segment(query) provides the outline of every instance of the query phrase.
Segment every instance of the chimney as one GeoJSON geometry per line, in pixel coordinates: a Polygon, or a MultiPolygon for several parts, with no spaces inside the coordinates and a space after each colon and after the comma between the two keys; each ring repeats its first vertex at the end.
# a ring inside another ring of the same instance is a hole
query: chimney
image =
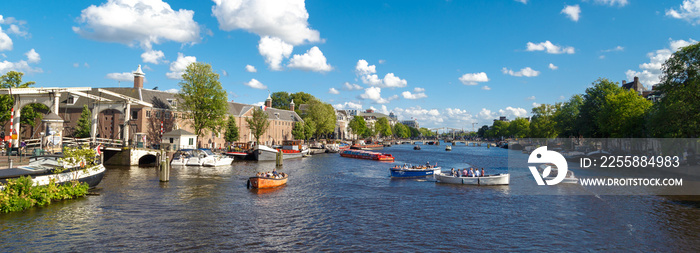
{"type": "Polygon", "coordinates": [[[141,69],[141,65],[138,65],[138,69],[134,72],[133,71],[134,79],[134,88],[143,88],[145,73],[143,73],[141,69]]]}
{"type": "Polygon", "coordinates": [[[271,107],[271,104],[272,100],[270,95],[269,95],[265,102],[265,106],[267,107],[271,107]]]}
{"type": "Polygon", "coordinates": [[[293,100],[292,100],[289,106],[289,110],[292,111],[296,110],[295,109],[295,105],[293,100]]]}
{"type": "Polygon", "coordinates": [[[622,85],[626,84],[626,80],[622,80],[621,86],[622,85]]]}
{"type": "Polygon", "coordinates": [[[639,79],[636,75],[634,78],[634,82],[637,83],[639,82],[639,79]]]}

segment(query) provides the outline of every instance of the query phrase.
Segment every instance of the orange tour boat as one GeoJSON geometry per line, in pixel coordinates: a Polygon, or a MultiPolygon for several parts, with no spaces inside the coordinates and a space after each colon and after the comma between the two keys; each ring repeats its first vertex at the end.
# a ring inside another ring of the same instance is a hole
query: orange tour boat
{"type": "Polygon", "coordinates": [[[260,189],[267,188],[272,188],[287,184],[288,175],[285,173],[281,173],[279,174],[283,176],[280,178],[268,177],[260,176],[250,177],[247,184],[248,187],[256,188],[260,189]]]}

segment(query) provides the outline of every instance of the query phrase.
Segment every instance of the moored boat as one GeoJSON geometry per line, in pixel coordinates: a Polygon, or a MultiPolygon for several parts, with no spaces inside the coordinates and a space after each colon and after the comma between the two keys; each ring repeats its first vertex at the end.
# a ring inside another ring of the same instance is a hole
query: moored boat
{"type": "MultiPolygon", "coordinates": [[[[29,165],[5,169],[0,170],[0,184],[5,184],[8,179],[18,178],[24,176],[31,176],[35,186],[48,185],[52,179],[58,184],[64,184],[76,180],[83,183],[87,183],[91,189],[100,183],[104,175],[106,168],[101,164],[96,164],[91,166],[81,167],[83,166],[66,167],[58,160],[62,156],[50,155],[42,156],[31,157],[29,165]]],[[[4,186],[0,186],[0,190],[4,189],[4,186]]]]}
{"type": "Polygon", "coordinates": [[[452,146],[448,145],[447,145],[445,149],[447,151],[451,151],[452,150],[452,146]]]}
{"type": "Polygon", "coordinates": [[[366,144],[364,145],[356,144],[351,146],[351,149],[366,150],[376,150],[381,149],[385,146],[384,145],[378,144],[366,144]]]}
{"type": "Polygon", "coordinates": [[[416,145],[416,147],[415,145],[413,149],[416,150],[421,150],[421,147],[418,145],[416,145]]]}
{"type": "Polygon", "coordinates": [[[396,167],[390,168],[391,178],[415,178],[432,176],[437,173],[440,173],[441,167],[424,166],[422,167],[396,167]]]}
{"type": "Polygon", "coordinates": [[[454,184],[479,185],[509,185],[509,174],[499,174],[489,175],[477,177],[457,177],[444,173],[436,173],[434,176],[438,182],[454,184]]]}
{"type": "Polygon", "coordinates": [[[350,150],[344,150],[339,153],[343,157],[355,158],[360,159],[364,159],[382,161],[394,161],[394,157],[390,154],[385,154],[377,152],[375,152],[360,150],[348,149],[350,150]]]}
{"type": "Polygon", "coordinates": [[[287,183],[288,175],[284,173],[281,173],[282,177],[280,178],[268,177],[260,176],[250,177],[248,180],[247,185],[250,189],[250,187],[259,189],[270,188],[278,187],[286,184],[287,183]]]}
{"type": "MultiPolygon", "coordinates": [[[[538,170],[542,176],[543,174],[544,176],[544,172],[547,172],[547,175],[542,179],[547,180],[554,180],[556,176],[557,176],[559,172],[558,169],[555,164],[549,163],[545,164],[540,164],[538,170]],[[547,171],[547,167],[549,167],[549,171],[547,171]]],[[[578,178],[576,178],[574,174],[571,170],[567,170],[567,173],[564,179],[559,183],[572,184],[577,184],[578,182],[578,178]]]]}
{"type": "Polygon", "coordinates": [[[276,150],[264,145],[258,145],[256,149],[252,152],[256,161],[275,161],[278,152],[283,152],[283,159],[301,158],[302,156],[301,151],[295,150],[287,150],[281,149],[280,151],[276,150]]]}

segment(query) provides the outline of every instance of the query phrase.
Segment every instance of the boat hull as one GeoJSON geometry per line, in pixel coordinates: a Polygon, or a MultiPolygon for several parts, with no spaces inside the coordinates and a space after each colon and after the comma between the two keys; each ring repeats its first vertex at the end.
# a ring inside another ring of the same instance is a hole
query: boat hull
{"type": "MultiPolygon", "coordinates": [[[[70,170],[60,173],[55,173],[51,170],[47,170],[39,173],[33,168],[26,166],[17,168],[7,169],[19,172],[15,175],[0,179],[0,183],[5,184],[7,180],[24,176],[31,176],[35,186],[39,186],[48,185],[53,180],[58,184],[64,184],[69,183],[75,180],[82,183],[87,183],[91,189],[99,184],[104,176],[106,169],[103,165],[100,164],[93,168],[85,169],[76,169],[70,170]]],[[[4,189],[4,187],[0,185],[0,190],[4,189]]]]}
{"type": "Polygon", "coordinates": [[[430,177],[437,173],[441,171],[441,167],[436,167],[438,168],[424,169],[398,169],[392,168],[390,169],[391,177],[394,178],[413,178],[430,177]]]}
{"type": "Polygon", "coordinates": [[[509,185],[509,174],[500,174],[490,175],[483,177],[454,177],[450,175],[442,173],[438,173],[434,175],[438,182],[453,184],[479,185],[509,185]]]}
{"type": "Polygon", "coordinates": [[[284,176],[286,177],[280,179],[261,177],[250,177],[249,180],[249,186],[252,188],[258,189],[273,188],[281,186],[286,184],[287,182],[288,176],[284,176]]]}
{"type": "MultiPolygon", "coordinates": [[[[269,150],[256,149],[253,153],[256,160],[259,161],[274,161],[276,160],[277,152],[267,151],[269,150]]],[[[284,153],[283,151],[283,159],[290,159],[299,158],[303,157],[301,152],[289,153],[284,153]]]]}
{"type": "Polygon", "coordinates": [[[220,158],[213,158],[212,156],[212,159],[205,160],[202,165],[203,166],[209,167],[224,166],[231,165],[232,161],[233,163],[233,158],[224,157],[220,158]]]}

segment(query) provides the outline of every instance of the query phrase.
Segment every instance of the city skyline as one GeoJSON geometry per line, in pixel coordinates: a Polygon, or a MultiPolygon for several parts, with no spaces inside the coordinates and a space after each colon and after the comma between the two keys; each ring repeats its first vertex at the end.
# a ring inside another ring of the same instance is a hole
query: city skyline
{"type": "Polygon", "coordinates": [[[36,87],[132,87],[134,70],[141,64],[146,76],[144,87],[176,92],[179,75],[188,63],[198,61],[211,64],[232,101],[261,105],[269,91],[307,92],[340,109],[373,109],[386,114],[393,111],[400,120],[417,119],[422,126],[472,129],[472,123],[487,125],[499,117],[528,117],[536,104],[563,102],[572,95],[583,93],[590,84],[600,77],[619,82],[637,77],[648,89],[658,81],[661,65],[677,48],[698,42],[694,36],[700,22],[700,1],[654,1],[600,0],[565,2],[535,1],[462,2],[458,1],[356,1],[348,2],[300,1],[222,1],[202,2],[143,0],[114,0],[98,2],[34,2],[6,1],[0,4],[0,75],[12,70],[25,72],[24,81],[36,81],[36,87]]]}

